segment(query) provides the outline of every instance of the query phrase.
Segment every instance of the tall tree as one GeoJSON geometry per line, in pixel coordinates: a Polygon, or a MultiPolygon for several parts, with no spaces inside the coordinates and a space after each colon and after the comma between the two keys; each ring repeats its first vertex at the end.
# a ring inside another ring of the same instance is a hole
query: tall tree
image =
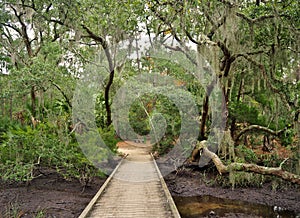
{"type": "MultiPolygon", "coordinates": [[[[29,93],[31,100],[31,105],[30,107],[32,116],[37,116],[37,102],[38,104],[37,94],[41,99],[44,92],[50,87],[57,88],[58,86],[55,81],[59,81],[63,76],[63,72],[67,69],[61,65],[64,58],[63,41],[66,31],[57,25],[55,20],[44,19],[51,16],[51,12],[52,3],[41,1],[37,2],[33,1],[11,1],[6,1],[1,4],[3,13],[1,17],[0,24],[2,51],[11,59],[6,61],[10,67],[10,75],[15,84],[15,92],[19,93],[20,97],[25,96],[29,93]]],[[[63,90],[57,89],[65,96],[63,90]]]]}
{"type": "Polygon", "coordinates": [[[54,16],[48,17],[48,20],[51,21],[68,29],[73,33],[74,37],[72,52],[85,63],[93,63],[100,50],[104,52],[106,60],[108,64],[107,69],[108,78],[104,86],[104,92],[105,106],[107,115],[106,124],[108,126],[112,123],[111,112],[111,95],[110,91],[114,80],[117,62],[116,62],[114,50],[116,45],[121,41],[135,36],[135,35],[140,29],[138,24],[142,19],[144,6],[141,1],[102,1],[98,2],[92,1],[83,1],[71,2],[59,1],[53,4],[50,10],[56,11],[54,16]],[[57,16],[60,12],[60,10],[65,11],[63,16],[57,16]]]}
{"type": "MultiPolygon", "coordinates": [[[[154,1],[149,5],[154,18],[160,21],[155,27],[157,32],[162,34],[169,29],[173,36],[178,42],[182,43],[187,40],[197,45],[201,54],[209,61],[221,82],[227,106],[231,107],[231,101],[236,102],[244,101],[241,97],[252,84],[245,84],[245,76],[259,86],[255,85],[255,92],[265,84],[265,88],[274,94],[274,99],[280,98],[287,110],[294,114],[299,108],[299,99],[295,96],[298,90],[297,81],[288,79],[293,77],[294,72],[298,69],[299,37],[299,21],[297,9],[299,7],[295,1],[277,2],[267,2],[251,3],[247,1],[234,2],[217,0],[215,1],[179,1],[181,2],[169,1],[162,2],[154,1]]],[[[204,99],[201,124],[201,136],[203,137],[209,104],[206,96],[204,99]]],[[[229,113],[229,120],[228,124],[231,123],[232,136],[235,134],[235,117],[229,113]]],[[[255,99],[254,91],[247,95],[252,99],[255,99]]]]}

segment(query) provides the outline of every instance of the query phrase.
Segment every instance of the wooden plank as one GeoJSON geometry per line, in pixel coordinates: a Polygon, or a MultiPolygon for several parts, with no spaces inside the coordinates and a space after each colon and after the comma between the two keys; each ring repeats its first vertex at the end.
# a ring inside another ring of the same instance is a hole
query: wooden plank
{"type": "Polygon", "coordinates": [[[160,182],[161,180],[162,187],[166,196],[168,202],[171,210],[174,217],[175,218],[181,218],[181,217],[178,210],[172,197],[168,188],[160,171],[154,158],[152,152],[151,155],[153,159],[154,164],[156,168],[157,172],[159,176],[160,182]]]}
{"type": "Polygon", "coordinates": [[[90,212],[92,208],[99,198],[106,188],[116,172],[123,161],[125,159],[121,159],[121,160],[114,170],[106,180],[104,184],[103,184],[99,190],[80,215],[79,218],[86,218],[87,216],[90,212]]]}
{"type": "Polygon", "coordinates": [[[129,142],[127,149],[123,150],[127,153],[128,151],[129,158],[121,161],[79,217],[80,218],[94,218],[99,217],[108,218],[112,217],[117,218],[168,218],[180,218],[180,215],[164,180],[153,156],[150,151],[151,146],[136,146],[129,142]]]}

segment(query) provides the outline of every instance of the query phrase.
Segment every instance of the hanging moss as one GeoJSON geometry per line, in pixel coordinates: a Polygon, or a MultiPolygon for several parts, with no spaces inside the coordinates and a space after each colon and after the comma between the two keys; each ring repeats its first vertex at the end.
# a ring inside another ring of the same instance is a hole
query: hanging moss
{"type": "Polygon", "coordinates": [[[230,162],[234,160],[235,158],[234,146],[234,142],[231,136],[230,130],[226,130],[228,131],[224,131],[223,139],[222,140],[219,147],[219,152],[218,150],[219,156],[220,156],[226,160],[228,159],[230,162]]]}

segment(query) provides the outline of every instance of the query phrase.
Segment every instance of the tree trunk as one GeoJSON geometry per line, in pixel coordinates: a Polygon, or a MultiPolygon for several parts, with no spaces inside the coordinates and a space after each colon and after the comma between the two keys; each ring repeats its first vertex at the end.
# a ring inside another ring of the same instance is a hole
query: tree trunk
{"type": "Polygon", "coordinates": [[[203,104],[202,114],[200,128],[200,134],[199,136],[200,140],[206,139],[205,138],[205,133],[206,121],[208,116],[209,104],[209,98],[207,95],[204,99],[203,104]]]}
{"type": "MultiPolygon", "coordinates": [[[[229,104],[231,92],[231,84],[232,82],[230,78],[228,78],[227,83],[228,84],[223,87],[224,99],[225,100],[224,105],[223,111],[225,111],[226,110],[227,112],[227,107],[229,104]]],[[[230,120],[226,119],[226,131],[228,127],[229,125],[229,121],[230,120]]],[[[226,114],[226,118],[227,118],[228,114],[226,114]]]]}
{"type": "MultiPolygon", "coordinates": [[[[236,118],[234,117],[233,116],[230,128],[231,132],[232,139],[233,138],[235,138],[236,124],[236,118]]],[[[241,98],[241,95],[243,91],[243,77],[240,82],[238,93],[237,98],[237,102],[239,102],[241,98]]]]}
{"type": "Polygon", "coordinates": [[[110,88],[113,82],[114,74],[114,69],[110,74],[109,80],[105,88],[105,96],[104,94],[105,100],[105,106],[107,115],[107,119],[106,123],[107,127],[111,125],[112,122],[111,113],[110,96],[109,97],[110,89],[110,88]]]}
{"type": "Polygon", "coordinates": [[[31,110],[32,116],[34,116],[35,118],[36,114],[36,97],[35,88],[33,85],[31,88],[31,110]]]}
{"type": "Polygon", "coordinates": [[[110,52],[106,48],[105,52],[109,65],[110,73],[108,82],[105,88],[105,92],[104,94],[105,100],[105,104],[107,115],[107,123],[106,121],[107,127],[111,125],[112,121],[111,114],[110,95],[109,97],[111,85],[113,84],[114,77],[115,71],[112,60],[110,52]]]}
{"type": "Polygon", "coordinates": [[[112,56],[109,50],[108,45],[105,39],[105,38],[102,37],[97,35],[90,30],[87,26],[83,25],[82,24],[83,30],[84,28],[89,35],[89,37],[100,43],[103,49],[104,49],[105,55],[107,59],[109,66],[109,79],[107,84],[105,88],[105,94],[104,92],[105,102],[105,106],[107,114],[107,123],[106,121],[107,126],[111,125],[112,122],[111,113],[110,96],[109,95],[111,86],[113,83],[115,71],[113,61],[112,56]]]}

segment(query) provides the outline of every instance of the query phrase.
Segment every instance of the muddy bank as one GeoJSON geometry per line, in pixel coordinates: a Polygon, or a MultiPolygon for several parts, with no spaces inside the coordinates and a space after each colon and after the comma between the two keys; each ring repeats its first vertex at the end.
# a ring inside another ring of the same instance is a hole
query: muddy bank
{"type": "Polygon", "coordinates": [[[94,178],[92,182],[83,190],[83,188],[79,181],[75,179],[68,181],[61,176],[54,172],[47,172],[47,174],[32,181],[28,184],[15,184],[0,183],[0,217],[3,218],[20,217],[24,218],[39,217],[66,217],[70,218],[79,216],[82,211],[101,186],[105,180],[104,179],[94,178]]]}
{"type": "Polygon", "coordinates": [[[210,172],[206,179],[203,178],[203,172],[197,170],[187,169],[176,174],[172,173],[165,177],[165,180],[172,195],[175,196],[205,196],[209,195],[215,197],[236,200],[244,201],[272,206],[278,206],[287,210],[295,211],[296,213],[300,213],[300,188],[295,186],[290,187],[286,187],[278,190],[272,190],[272,184],[270,183],[265,184],[260,188],[235,188],[233,191],[232,188],[225,188],[215,185],[207,185],[207,180],[213,180],[216,172],[210,172]]]}
{"type": "MultiPolygon", "coordinates": [[[[83,192],[83,188],[79,181],[74,179],[70,181],[65,180],[64,178],[54,172],[48,172],[47,174],[32,181],[29,185],[23,184],[14,184],[0,183],[0,218],[21,217],[31,218],[32,217],[67,217],[69,218],[78,217],[79,215],[104,182],[104,179],[94,178],[90,184],[83,192]]],[[[272,191],[272,184],[267,184],[260,188],[237,188],[233,189],[207,185],[207,181],[203,180],[203,172],[189,169],[176,174],[172,173],[165,177],[166,182],[173,196],[211,196],[228,199],[245,201],[255,203],[264,204],[270,206],[277,206],[300,213],[300,193],[299,188],[288,188],[272,191]]],[[[206,174],[209,180],[213,179],[215,175],[212,172],[210,175],[206,174]]]]}

